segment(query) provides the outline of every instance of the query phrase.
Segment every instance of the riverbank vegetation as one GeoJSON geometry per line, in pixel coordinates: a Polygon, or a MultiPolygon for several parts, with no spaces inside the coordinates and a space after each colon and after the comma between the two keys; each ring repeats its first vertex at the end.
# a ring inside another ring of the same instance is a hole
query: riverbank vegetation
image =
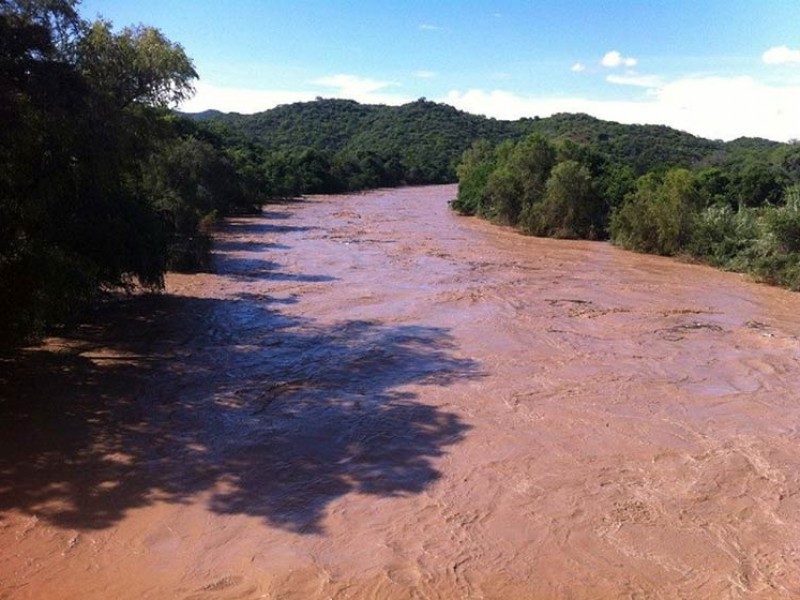
{"type": "Polygon", "coordinates": [[[135,286],[161,287],[165,270],[202,268],[209,239],[205,229],[215,218],[233,212],[251,210],[262,202],[259,178],[249,173],[247,159],[225,147],[221,138],[208,128],[173,114],[169,108],[192,94],[192,83],[198,75],[181,46],[168,40],[158,30],[140,25],[117,30],[107,21],[87,22],[78,16],[75,0],[9,0],[0,4],[0,183],[0,342],[23,339],[74,318],[105,289],[135,286]]]}
{"type": "Polygon", "coordinates": [[[518,228],[521,232],[539,236],[584,239],[608,239],[622,247],[641,252],[690,257],[724,269],[750,273],[759,280],[800,290],[800,144],[783,144],[757,139],[742,139],[729,143],[709,142],[705,154],[683,146],[675,150],[684,157],[676,163],[666,159],[668,146],[655,144],[647,149],[648,160],[635,152],[635,143],[629,153],[601,131],[595,143],[576,143],[573,131],[549,138],[537,132],[517,142],[508,141],[495,145],[480,139],[465,151],[458,166],[459,192],[452,206],[462,214],[475,215],[518,228]]]}

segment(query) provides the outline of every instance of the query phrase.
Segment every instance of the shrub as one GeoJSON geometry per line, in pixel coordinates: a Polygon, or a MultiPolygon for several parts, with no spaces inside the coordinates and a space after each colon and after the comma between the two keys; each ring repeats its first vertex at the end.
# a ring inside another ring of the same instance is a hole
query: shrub
{"type": "Polygon", "coordinates": [[[695,186],[692,174],[687,169],[674,169],[667,172],[662,179],[652,172],[638,179],[635,192],[627,197],[621,206],[612,215],[610,230],[613,241],[621,246],[638,251],[666,255],[672,255],[680,252],[688,245],[692,237],[692,228],[700,203],[700,195],[695,186]]]}

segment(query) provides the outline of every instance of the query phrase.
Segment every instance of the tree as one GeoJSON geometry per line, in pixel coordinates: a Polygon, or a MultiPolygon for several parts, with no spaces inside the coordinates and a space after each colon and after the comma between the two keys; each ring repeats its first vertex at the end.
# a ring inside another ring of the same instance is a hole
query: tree
{"type": "Polygon", "coordinates": [[[151,28],[136,28],[113,34],[108,23],[87,24],[79,20],[70,0],[19,0],[0,2],[0,112],[4,118],[0,141],[0,309],[5,317],[0,327],[0,338],[20,337],[69,320],[103,287],[134,284],[160,286],[165,268],[169,231],[151,197],[144,193],[144,170],[160,139],[173,135],[162,107],[189,94],[195,73],[182,49],[151,28]]]}
{"type": "Polygon", "coordinates": [[[651,173],[640,178],[637,182],[635,190],[612,215],[611,224],[611,236],[613,241],[621,246],[639,251],[667,255],[676,254],[688,244],[691,238],[693,221],[701,206],[701,196],[695,184],[692,173],[685,169],[672,169],[663,176],[651,173]]]}
{"type": "Polygon", "coordinates": [[[597,239],[600,234],[600,224],[601,218],[598,201],[592,185],[592,179],[588,168],[573,160],[567,160],[555,166],[546,184],[545,199],[536,208],[531,217],[531,234],[564,238],[574,238],[597,239]]]}
{"type": "Polygon", "coordinates": [[[486,189],[488,204],[492,207],[494,215],[499,221],[511,225],[519,225],[525,230],[529,230],[534,206],[544,198],[545,185],[556,158],[555,148],[547,139],[538,134],[534,134],[515,144],[510,143],[502,144],[497,149],[496,167],[488,178],[486,189]]]}
{"type": "Polygon", "coordinates": [[[198,77],[193,65],[180,45],[170,41],[156,28],[141,26],[124,28],[120,33],[114,33],[110,22],[99,20],[91,25],[80,41],[78,52],[78,68],[94,89],[103,94],[118,108],[125,108],[134,103],[155,107],[166,108],[177,104],[193,95],[194,91],[192,81],[198,77]]]}
{"type": "Polygon", "coordinates": [[[490,174],[495,167],[495,153],[492,144],[484,139],[474,141],[470,148],[465,151],[457,168],[459,183],[457,199],[453,203],[453,208],[462,214],[469,215],[481,214],[486,211],[487,195],[486,190],[490,174]]]}
{"type": "Polygon", "coordinates": [[[789,176],[779,167],[759,161],[749,161],[734,172],[732,189],[736,190],[736,199],[741,206],[754,207],[761,206],[765,204],[778,204],[782,200],[784,188],[790,184],[789,176]]]}

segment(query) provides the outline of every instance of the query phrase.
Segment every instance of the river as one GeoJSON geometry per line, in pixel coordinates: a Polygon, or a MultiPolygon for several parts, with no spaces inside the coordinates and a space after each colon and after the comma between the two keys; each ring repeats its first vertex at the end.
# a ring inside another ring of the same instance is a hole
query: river
{"type": "Polygon", "coordinates": [[[0,599],[282,599],[795,598],[800,588],[800,296],[698,265],[626,252],[603,243],[535,239],[448,211],[455,186],[432,186],[323,197],[269,206],[261,216],[231,219],[217,232],[213,273],[167,276],[167,294],[135,296],[107,307],[76,331],[0,363],[0,599]]]}

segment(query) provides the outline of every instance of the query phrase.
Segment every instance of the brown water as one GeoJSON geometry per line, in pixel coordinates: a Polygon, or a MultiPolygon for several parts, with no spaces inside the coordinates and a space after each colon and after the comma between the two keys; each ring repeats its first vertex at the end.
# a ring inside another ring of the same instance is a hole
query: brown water
{"type": "Polygon", "coordinates": [[[439,186],[321,198],[269,208],[261,217],[234,219],[219,233],[215,274],[169,277],[167,296],[133,298],[67,337],[3,363],[0,384],[0,599],[486,598],[798,598],[800,594],[800,296],[703,267],[624,252],[605,244],[532,239],[447,211],[455,187],[439,186]]]}

